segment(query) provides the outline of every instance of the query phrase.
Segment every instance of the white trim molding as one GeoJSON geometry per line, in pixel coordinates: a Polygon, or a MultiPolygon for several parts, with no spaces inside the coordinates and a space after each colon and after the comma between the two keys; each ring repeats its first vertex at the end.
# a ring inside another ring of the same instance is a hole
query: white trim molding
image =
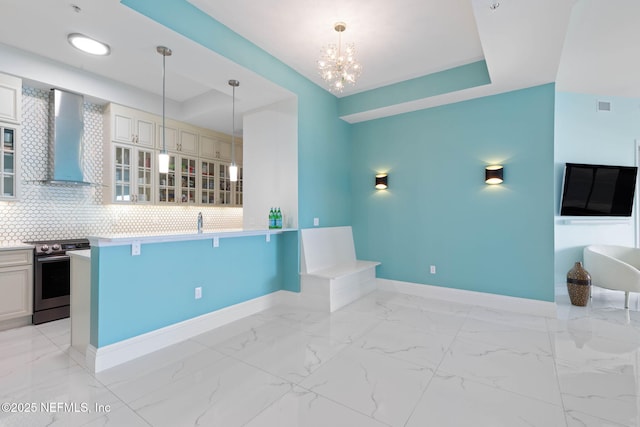
{"type": "MultiPolygon", "coordinates": [[[[219,327],[278,305],[286,305],[318,309],[309,305],[309,302],[301,293],[282,290],[244,302],[131,338],[99,348],[88,344],[85,355],[86,367],[93,372],[99,372],[186,340],[219,327]]],[[[556,303],[478,292],[376,278],[376,286],[378,290],[400,293],[484,307],[552,318],[557,317],[556,303]]],[[[82,354],[78,352],[76,359],[82,354]]]]}
{"type": "Polygon", "coordinates": [[[488,308],[546,317],[551,318],[556,318],[557,314],[557,308],[556,303],[480,292],[464,290],[392,280],[377,278],[377,290],[394,292],[448,301],[472,305],[480,306],[488,308]]]}
{"type": "Polygon", "coordinates": [[[102,347],[97,348],[92,345],[88,345],[85,355],[85,361],[87,368],[93,372],[99,372],[156,351],[168,346],[173,345],[219,327],[270,308],[290,299],[281,295],[289,291],[277,291],[272,293],[190,319],[156,330],[102,347]]]}

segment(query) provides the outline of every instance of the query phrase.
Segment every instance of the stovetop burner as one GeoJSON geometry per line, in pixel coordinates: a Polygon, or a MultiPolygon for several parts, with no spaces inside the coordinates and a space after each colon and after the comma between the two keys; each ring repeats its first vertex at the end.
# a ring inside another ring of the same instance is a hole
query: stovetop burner
{"type": "Polygon", "coordinates": [[[61,239],[57,240],[40,241],[24,242],[35,246],[35,256],[41,256],[60,255],[70,250],[88,249],[91,247],[88,239],[61,239]]]}

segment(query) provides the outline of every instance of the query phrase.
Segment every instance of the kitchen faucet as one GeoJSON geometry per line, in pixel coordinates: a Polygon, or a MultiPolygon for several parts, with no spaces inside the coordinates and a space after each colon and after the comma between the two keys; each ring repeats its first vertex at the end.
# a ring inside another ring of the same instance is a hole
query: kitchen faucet
{"type": "Polygon", "coordinates": [[[197,222],[197,233],[200,234],[202,233],[203,223],[203,217],[201,212],[198,213],[197,222]]]}

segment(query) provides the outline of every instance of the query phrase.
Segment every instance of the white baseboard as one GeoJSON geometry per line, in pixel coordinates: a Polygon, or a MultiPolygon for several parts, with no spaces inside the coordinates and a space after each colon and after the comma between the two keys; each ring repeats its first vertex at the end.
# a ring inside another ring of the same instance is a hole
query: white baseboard
{"type": "MultiPolygon", "coordinates": [[[[91,345],[86,348],[85,363],[90,371],[99,372],[180,342],[229,323],[278,305],[305,307],[309,309],[323,309],[327,307],[314,307],[299,293],[282,290],[228,307],[194,318],[109,345],[97,348],[91,345]]],[[[434,286],[376,278],[376,286],[378,290],[395,292],[503,310],[548,317],[556,318],[556,303],[549,302],[434,286]]]]}
{"type": "Polygon", "coordinates": [[[287,291],[277,291],[270,294],[247,301],[178,323],[112,344],[97,348],[91,345],[87,347],[85,356],[87,368],[94,372],[99,372],[185,340],[229,323],[238,320],[279,304],[294,301],[294,297],[282,295],[292,293],[287,291]]]}
{"type": "Polygon", "coordinates": [[[377,289],[385,291],[395,292],[448,301],[480,306],[488,308],[547,317],[554,318],[558,315],[555,302],[550,302],[479,292],[399,281],[377,278],[377,289]]]}
{"type": "Polygon", "coordinates": [[[32,325],[32,315],[22,317],[8,320],[0,321],[0,331],[17,328],[23,326],[32,325]]]}

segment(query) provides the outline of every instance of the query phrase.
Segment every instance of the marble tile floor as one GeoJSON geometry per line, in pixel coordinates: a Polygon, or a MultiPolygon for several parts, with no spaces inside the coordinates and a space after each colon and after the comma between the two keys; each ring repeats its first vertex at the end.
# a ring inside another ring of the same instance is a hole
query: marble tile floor
{"type": "Polygon", "coordinates": [[[640,302],[634,297],[631,310],[622,310],[623,294],[596,289],[588,307],[575,307],[559,288],[557,318],[545,318],[405,295],[377,291],[331,315],[283,306],[276,307],[95,375],[74,359],[69,349],[69,319],[0,332],[0,426],[135,426],[362,427],[484,426],[597,427],[640,426],[640,302]]]}

